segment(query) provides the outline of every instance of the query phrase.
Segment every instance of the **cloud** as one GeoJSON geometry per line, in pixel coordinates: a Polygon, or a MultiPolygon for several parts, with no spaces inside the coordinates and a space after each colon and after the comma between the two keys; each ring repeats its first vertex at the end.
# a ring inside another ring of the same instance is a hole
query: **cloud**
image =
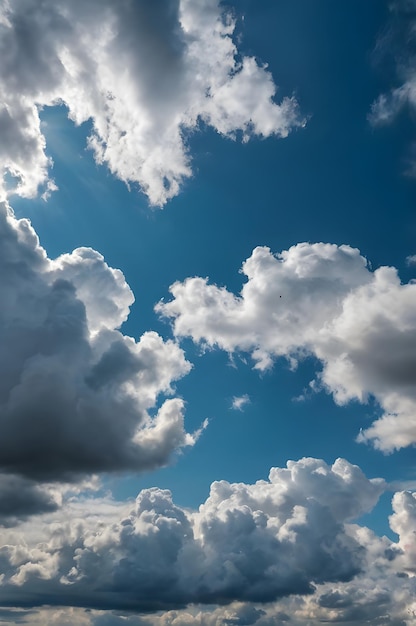
{"type": "Polygon", "coordinates": [[[248,279],[238,296],[201,278],[189,278],[171,285],[172,301],[158,303],[156,310],[171,321],[176,337],[190,336],[195,341],[230,352],[242,351],[251,353],[256,369],[267,370],[278,357],[287,357],[294,368],[298,359],[312,354],[322,362],[322,372],[317,376],[321,386],[331,392],[336,402],[341,405],[353,400],[365,403],[372,395],[383,409],[383,415],[359,436],[361,441],[372,441],[376,447],[386,452],[416,443],[416,283],[402,284],[394,267],[381,267],[372,272],[358,250],[345,245],[300,243],[277,255],[272,254],[269,248],[257,247],[241,268],[248,279]]]}
{"type": "Polygon", "coordinates": [[[14,180],[12,189],[23,196],[30,197],[36,194],[40,186],[54,187],[49,175],[51,162],[47,155],[39,117],[42,107],[63,103],[68,109],[69,116],[77,125],[91,119],[93,127],[88,143],[98,163],[105,163],[114,175],[127,183],[138,183],[153,205],[161,206],[178,193],[183,181],[193,175],[186,137],[202,123],[209,125],[222,135],[233,138],[240,134],[245,142],[253,135],[286,137],[292,128],[303,125],[294,98],[284,98],[278,105],[274,100],[276,89],[270,72],[254,58],[240,55],[233,38],[236,22],[216,0],[160,0],[150,3],[145,0],[131,1],[92,0],[87,3],[77,0],[46,0],[41,3],[31,0],[2,1],[0,5],[0,103],[0,163],[14,180]]]}
{"type": "Polygon", "coordinates": [[[251,402],[250,398],[248,394],[244,394],[241,396],[234,396],[232,400],[232,403],[231,408],[235,410],[243,411],[246,406],[251,402]]]}
{"type": "MultiPolygon", "coordinates": [[[[213,483],[209,497],[198,511],[189,511],[174,504],[170,492],[156,488],[142,490],[134,503],[119,504],[107,499],[70,499],[62,510],[22,525],[18,530],[9,531],[14,541],[6,541],[0,552],[1,563],[0,602],[3,606],[26,607],[46,605],[69,606],[109,610],[141,612],[175,609],[179,610],[189,604],[227,605],[233,602],[269,602],[291,595],[314,594],[314,585],[349,581],[358,574],[376,554],[390,564],[382,555],[392,544],[386,539],[374,546],[348,523],[373,508],[386,486],[382,479],[367,479],[358,467],[339,458],[331,467],[319,459],[306,458],[296,462],[289,461],[286,468],[272,468],[268,481],[259,481],[254,484],[219,482],[213,483]]],[[[242,607],[229,613],[223,624],[249,624],[263,618],[263,609],[242,607]]]]}
{"type": "MultiPolygon", "coordinates": [[[[48,258],[29,222],[24,219],[17,219],[4,203],[0,211],[0,296],[2,304],[0,315],[0,420],[2,435],[0,441],[0,467],[3,471],[39,480],[72,480],[84,474],[103,471],[144,470],[165,465],[176,450],[194,443],[196,437],[185,432],[183,420],[183,400],[169,397],[160,405],[159,397],[173,394],[172,383],[188,373],[191,367],[178,345],[172,341],[164,341],[156,332],[146,332],[137,341],[117,330],[127,317],[134,298],[120,271],[110,268],[99,253],[87,248],[81,248],[52,260],[48,258]]],[[[36,488],[31,497],[44,497],[36,488]]]]}
{"type": "Polygon", "coordinates": [[[23,520],[32,515],[54,511],[60,506],[61,500],[58,493],[49,486],[38,485],[36,482],[17,476],[0,474],[0,526],[15,526],[19,521],[23,520]]]}
{"type": "Polygon", "coordinates": [[[410,255],[406,257],[406,262],[408,266],[411,266],[416,265],[416,255],[410,255]]]}
{"type": "MultiPolygon", "coordinates": [[[[415,66],[416,57],[415,50],[416,36],[416,4],[415,0],[395,0],[390,4],[391,18],[388,28],[377,43],[375,55],[383,69],[390,64],[392,58],[395,65],[394,72],[395,76],[394,85],[388,92],[381,94],[373,104],[369,117],[371,123],[375,125],[382,125],[391,123],[404,109],[413,114],[416,109],[416,73],[415,66]]],[[[408,174],[414,176],[416,172],[414,157],[409,160],[408,174]]]]}

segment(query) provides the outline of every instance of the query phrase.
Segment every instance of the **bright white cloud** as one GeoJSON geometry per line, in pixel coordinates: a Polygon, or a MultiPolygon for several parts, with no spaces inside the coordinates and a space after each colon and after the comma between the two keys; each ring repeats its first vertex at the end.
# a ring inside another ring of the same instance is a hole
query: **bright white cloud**
{"type": "MultiPolygon", "coordinates": [[[[228,604],[234,601],[267,602],[291,595],[302,596],[315,593],[313,585],[340,584],[350,580],[377,557],[381,566],[395,560],[382,555],[396,546],[386,539],[369,541],[366,528],[363,536],[348,523],[373,508],[387,484],[381,479],[367,479],[358,467],[340,458],[331,466],[318,459],[305,458],[271,470],[269,480],[252,484],[220,482],[213,483],[209,497],[198,511],[189,511],[175,505],[169,492],[155,488],[142,491],[134,503],[118,504],[106,498],[69,500],[61,510],[23,524],[5,534],[5,544],[0,553],[3,575],[0,582],[0,603],[5,606],[38,605],[78,606],[143,612],[181,608],[189,603],[228,604]]],[[[230,623],[243,624],[264,617],[265,611],[242,605],[228,611],[230,623]]],[[[97,616],[97,624],[105,624],[110,617],[97,616]]],[[[159,623],[184,623],[179,616],[177,622],[163,621],[159,623]]]]}
{"type": "Polygon", "coordinates": [[[234,396],[232,400],[232,403],[231,408],[241,411],[251,402],[250,398],[248,394],[245,394],[241,396],[234,396]]]}
{"type": "Polygon", "coordinates": [[[98,162],[105,163],[116,176],[128,183],[138,183],[153,205],[160,206],[177,194],[182,183],[192,172],[186,137],[202,121],[229,138],[241,132],[244,141],[253,135],[286,137],[292,128],[303,124],[294,99],[284,98],[279,105],[273,100],[276,90],[271,74],[252,57],[241,57],[233,39],[235,22],[217,0],[163,0],[159,2],[95,0],[50,0],[40,3],[35,0],[0,0],[0,166],[18,181],[17,193],[29,197],[35,195],[40,185],[48,185],[50,163],[45,151],[45,141],[39,121],[39,111],[43,105],[65,104],[73,121],[78,124],[91,119],[94,127],[88,142],[98,162]]]}
{"type": "MultiPolygon", "coordinates": [[[[32,478],[54,480],[71,479],[84,473],[128,469],[143,470],[165,465],[177,449],[194,443],[196,437],[185,432],[183,417],[183,401],[178,398],[167,399],[160,405],[159,397],[173,394],[172,383],[189,372],[191,366],[176,342],[163,340],[156,332],[146,332],[137,341],[117,330],[126,318],[134,298],[120,271],[109,268],[101,255],[91,249],[81,248],[52,260],[48,258],[29,222],[15,218],[11,210],[3,204],[0,211],[0,384],[0,469],[32,478]]],[[[31,495],[41,499],[39,511],[54,504],[37,488],[31,495]]],[[[16,514],[22,509],[16,500],[16,514]]]]}
{"type": "Polygon", "coordinates": [[[159,313],[172,320],[174,332],[177,337],[191,336],[194,341],[221,348],[227,352],[244,351],[251,353],[257,369],[264,370],[270,367],[276,358],[284,356],[296,366],[296,360],[312,354],[322,362],[323,369],[319,376],[320,384],[333,394],[338,405],[354,400],[365,403],[371,394],[383,408],[383,415],[359,436],[361,441],[372,441],[376,447],[386,452],[416,443],[416,283],[402,284],[394,268],[382,267],[372,272],[358,250],[345,245],[301,243],[275,256],[267,247],[256,248],[241,269],[248,279],[238,296],[201,278],[191,278],[171,286],[172,301],[159,303],[156,308],[159,313]]]}

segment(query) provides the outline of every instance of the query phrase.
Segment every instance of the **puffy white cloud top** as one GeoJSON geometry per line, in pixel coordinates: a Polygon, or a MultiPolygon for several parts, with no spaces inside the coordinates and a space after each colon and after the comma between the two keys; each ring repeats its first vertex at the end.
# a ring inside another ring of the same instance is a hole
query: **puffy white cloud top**
{"type": "Polygon", "coordinates": [[[48,179],[50,162],[46,154],[39,114],[40,107],[56,104],[66,104],[71,119],[78,124],[91,119],[94,128],[88,142],[98,162],[107,164],[111,171],[123,181],[137,183],[147,195],[151,204],[160,206],[177,194],[184,179],[191,176],[191,163],[185,136],[203,122],[229,138],[240,132],[244,141],[253,135],[285,137],[294,126],[302,125],[294,98],[284,98],[279,105],[273,100],[276,90],[271,74],[252,57],[241,56],[232,37],[236,22],[216,0],[159,0],[152,2],[145,0],[48,0],[41,2],[34,0],[0,1],[0,165],[17,180],[17,192],[24,196],[33,196],[41,185],[54,186],[48,179]]]}
{"type": "MultiPolygon", "coordinates": [[[[306,458],[289,462],[286,468],[272,468],[268,481],[262,480],[254,484],[214,482],[209,497],[198,511],[189,511],[175,505],[169,492],[156,488],[141,491],[133,505],[119,504],[97,498],[96,502],[70,499],[61,511],[39,518],[12,531],[13,541],[1,549],[2,575],[0,586],[0,605],[20,606],[49,604],[140,611],[176,608],[192,603],[228,604],[234,601],[268,602],[290,595],[309,595],[314,593],[314,584],[349,581],[367,566],[367,561],[376,557],[387,563],[384,553],[390,542],[374,539],[372,545],[366,534],[362,536],[346,523],[372,509],[386,486],[382,479],[368,479],[358,467],[339,458],[331,467],[319,459],[306,458]]],[[[251,617],[260,617],[263,613],[251,610],[251,617]]]]}
{"type": "MultiPolygon", "coordinates": [[[[133,296],[120,271],[109,268],[101,255],[91,249],[81,248],[52,260],[48,258],[29,222],[24,219],[17,220],[8,207],[2,203],[0,210],[0,399],[0,470],[27,477],[24,489],[30,489],[30,479],[67,480],[91,472],[133,469],[144,470],[165,465],[175,451],[195,441],[195,437],[185,432],[183,420],[183,401],[178,398],[167,399],[160,406],[159,397],[173,394],[172,383],[189,372],[191,366],[176,342],[163,340],[156,332],[146,332],[137,341],[117,330],[128,315],[133,296]]],[[[41,510],[51,505],[50,498],[43,494],[41,510]]],[[[0,481],[0,501],[5,487],[0,481]]]]}
{"type": "Polygon", "coordinates": [[[345,245],[300,243],[275,256],[267,247],[257,247],[243,265],[242,271],[248,278],[238,296],[201,278],[195,277],[171,285],[172,301],[159,303],[155,309],[171,320],[176,337],[188,336],[208,346],[217,346],[229,352],[246,351],[251,353],[257,369],[264,370],[271,366],[275,359],[282,356],[290,358],[294,367],[296,360],[311,354],[321,360],[323,368],[319,376],[320,383],[332,393],[336,402],[342,404],[354,399],[365,403],[371,394],[383,408],[383,415],[360,435],[360,441],[372,440],[377,448],[387,452],[416,443],[416,283],[402,284],[394,267],[382,267],[372,272],[358,250],[345,245]]]}

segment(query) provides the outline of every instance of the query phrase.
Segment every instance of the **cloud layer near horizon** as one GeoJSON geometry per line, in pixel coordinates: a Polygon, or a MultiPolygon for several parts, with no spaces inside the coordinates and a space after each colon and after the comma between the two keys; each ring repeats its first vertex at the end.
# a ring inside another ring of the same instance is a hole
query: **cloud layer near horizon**
{"type": "Polygon", "coordinates": [[[248,279],[238,296],[199,277],[191,278],[171,285],[172,301],[158,303],[156,310],[171,320],[176,338],[190,336],[194,341],[210,347],[218,347],[230,353],[241,351],[250,353],[258,370],[267,370],[278,357],[287,357],[295,368],[297,360],[312,354],[322,362],[322,371],[318,376],[318,383],[331,393],[338,405],[354,400],[364,403],[373,395],[383,410],[383,415],[359,436],[361,441],[372,441],[377,448],[387,452],[416,443],[416,283],[402,284],[394,267],[381,267],[372,272],[358,250],[346,245],[300,243],[275,256],[268,247],[257,247],[241,268],[248,279]]]}
{"type": "Polygon", "coordinates": [[[78,125],[90,119],[93,127],[89,142],[97,162],[106,164],[115,175],[127,183],[138,183],[152,205],[160,206],[177,194],[183,181],[192,174],[186,136],[203,122],[228,138],[240,133],[244,141],[253,135],[285,137],[292,128],[302,124],[294,98],[284,98],[279,105],[273,101],[276,90],[271,74],[252,57],[240,56],[232,37],[236,23],[215,0],[158,0],[150,3],[145,0],[92,0],[87,3],[80,0],[46,0],[41,3],[31,0],[1,1],[0,12],[0,162],[17,184],[17,193],[27,197],[35,196],[40,185],[53,190],[49,174],[50,166],[39,116],[42,107],[57,104],[67,105],[70,118],[78,125]]]}
{"type": "Polygon", "coordinates": [[[72,480],[86,474],[105,471],[135,470],[140,471],[165,465],[175,451],[194,442],[195,437],[185,432],[183,420],[183,401],[178,398],[168,399],[159,405],[159,395],[171,395],[173,382],[191,370],[183,352],[173,341],[164,341],[156,332],[146,332],[137,341],[117,330],[127,317],[134,298],[121,271],[110,268],[100,254],[89,248],[81,248],[52,260],[48,258],[29,222],[24,219],[17,220],[6,204],[0,205],[0,364],[0,470],[32,480],[72,480]]]}
{"type": "MultiPolygon", "coordinates": [[[[377,538],[368,530],[347,524],[373,508],[387,484],[381,479],[368,480],[358,467],[340,458],[331,466],[318,459],[306,458],[296,462],[289,461],[286,468],[272,468],[268,480],[249,484],[221,481],[213,483],[209,497],[198,511],[190,511],[175,505],[169,492],[157,488],[142,490],[134,504],[116,503],[108,499],[70,499],[59,513],[42,517],[9,532],[11,538],[1,550],[2,572],[0,587],[0,605],[7,606],[65,605],[105,609],[155,611],[182,607],[191,603],[228,604],[234,601],[270,602],[285,596],[314,594],[314,584],[322,585],[328,582],[347,582],[366,568],[369,560],[377,558],[388,566],[392,561],[399,572],[408,572],[415,564],[413,551],[405,553],[401,544],[377,538]]],[[[405,544],[410,532],[412,511],[399,494],[396,498],[394,526],[405,544]]]]}

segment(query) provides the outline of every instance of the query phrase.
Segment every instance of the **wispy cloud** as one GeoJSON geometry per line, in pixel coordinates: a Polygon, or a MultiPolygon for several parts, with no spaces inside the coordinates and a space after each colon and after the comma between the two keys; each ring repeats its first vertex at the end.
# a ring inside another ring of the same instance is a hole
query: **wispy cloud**
{"type": "Polygon", "coordinates": [[[250,398],[248,394],[244,394],[241,396],[234,396],[232,400],[231,408],[235,410],[243,411],[246,406],[251,402],[250,398]]]}

